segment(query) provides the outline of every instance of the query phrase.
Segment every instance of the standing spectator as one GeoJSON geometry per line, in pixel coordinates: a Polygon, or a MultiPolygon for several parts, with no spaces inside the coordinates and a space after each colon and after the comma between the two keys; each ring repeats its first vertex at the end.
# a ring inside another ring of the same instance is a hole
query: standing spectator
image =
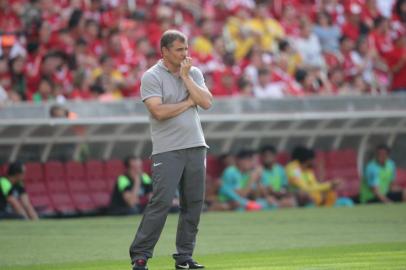
{"type": "Polygon", "coordinates": [[[268,203],[271,207],[293,207],[297,204],[293,195],[293,194],[288,192],[288,180],[284,168],[279,164],[275,161],[276,155],[276,150],[272,145],[263,146],[260,150],[261,158],[262,165],[263,167],[260,185],[261,187],[261,191],[266,199],[268,203]]]}
{"type": "Polygon", "coordinates": [[[128,215],[141,213],[145,207],[148,201],[148,195],[152,190],[152,181],[149,175],[143,172],[142,165],[142,160],[133,156],[125,158],[124,162],[125,168],[125,172],[118,177],[113,189],[109,209],[109,213],[113,215],[128,215]]]}
{"type": "Polygon", "coordinates": [[[26,192],[23,184],[25,172],[24,166],[21,162],[17,161],[10,164],[8,169],[7,176],[4,177],[0,177],[0,219],[26,219],[37,220],[38,216],[36,212],[30,202],[29,197],[26,192]]]}
{"type": "Polygon", "coordinates": [[[394,161],[389,158],[390,150],[388,146],[383,144],[377,146],[375,152],[375,157],[367,164],[361,184],[360,197],[360,203],[373,203],[377,202],[384,203],[390,203],[396,201],[406,201],[406,191],[400,189],[395,186],[396,168],[394,161]]]}

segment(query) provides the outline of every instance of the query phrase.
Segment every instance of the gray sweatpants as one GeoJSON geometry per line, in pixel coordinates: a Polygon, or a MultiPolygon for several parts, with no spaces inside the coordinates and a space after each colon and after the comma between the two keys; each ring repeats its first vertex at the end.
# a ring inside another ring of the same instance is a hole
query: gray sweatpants
{"type": "Polygon", "coordinates": [[[180,212],[177,232],[176,243],[177,253],[172,256],[178,263],[182,263],[187,260],[191,259],[194,250],[199,221],[204,199],[205,181],[205,169],[206,147],[195,147],[186,149],[178,150],[157,154],[152,156],[152,165],[153,195],[145,211],[134,240],[130,247],[130,257],[133,262],[138,259],[147,259],[152,257],[154,248],[159,238],[165,223],[170,208],[178,187],[180,196],[180,212]]]}

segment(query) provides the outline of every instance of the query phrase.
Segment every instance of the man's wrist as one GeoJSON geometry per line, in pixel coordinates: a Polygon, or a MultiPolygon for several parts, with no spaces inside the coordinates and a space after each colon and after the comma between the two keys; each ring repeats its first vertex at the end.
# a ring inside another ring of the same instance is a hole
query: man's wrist
{"type": "Polygon", "coordinates": [[[184,74],[186,75],[181,75],[182,80],[185,81],[191,80],[191,78],[189,74],[184,74]]]}

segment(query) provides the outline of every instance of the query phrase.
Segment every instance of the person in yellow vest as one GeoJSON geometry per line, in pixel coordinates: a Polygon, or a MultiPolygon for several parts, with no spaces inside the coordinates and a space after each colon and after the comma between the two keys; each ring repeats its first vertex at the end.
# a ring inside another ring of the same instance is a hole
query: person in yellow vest
{"type": "Polygon", "coordinates": [[[288,177],[288,181],[291,188],[296,193],[299,205],[303,206],[311,204],[318,206],[331,206],[335,205],[337,198],[336,190],[339,186],[339,181],[336,180],[322,183],[318,181],[314,173],[313,164],[315,156],[314,151],[305,147],[299,146],[293,150],[291,157],[292,161],[286,165],[286,172],[288,177]]]}

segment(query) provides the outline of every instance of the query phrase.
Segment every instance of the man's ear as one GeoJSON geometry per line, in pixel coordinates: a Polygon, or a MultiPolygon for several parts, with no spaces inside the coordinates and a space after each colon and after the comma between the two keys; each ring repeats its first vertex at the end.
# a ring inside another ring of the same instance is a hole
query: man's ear
{"type": "Polygon", "coordinates": [[[164,55],[167,54],[169,52],[168,48],[164,47],[163,46],[161,50],[162,56],[166,56],[164,55]]]}

